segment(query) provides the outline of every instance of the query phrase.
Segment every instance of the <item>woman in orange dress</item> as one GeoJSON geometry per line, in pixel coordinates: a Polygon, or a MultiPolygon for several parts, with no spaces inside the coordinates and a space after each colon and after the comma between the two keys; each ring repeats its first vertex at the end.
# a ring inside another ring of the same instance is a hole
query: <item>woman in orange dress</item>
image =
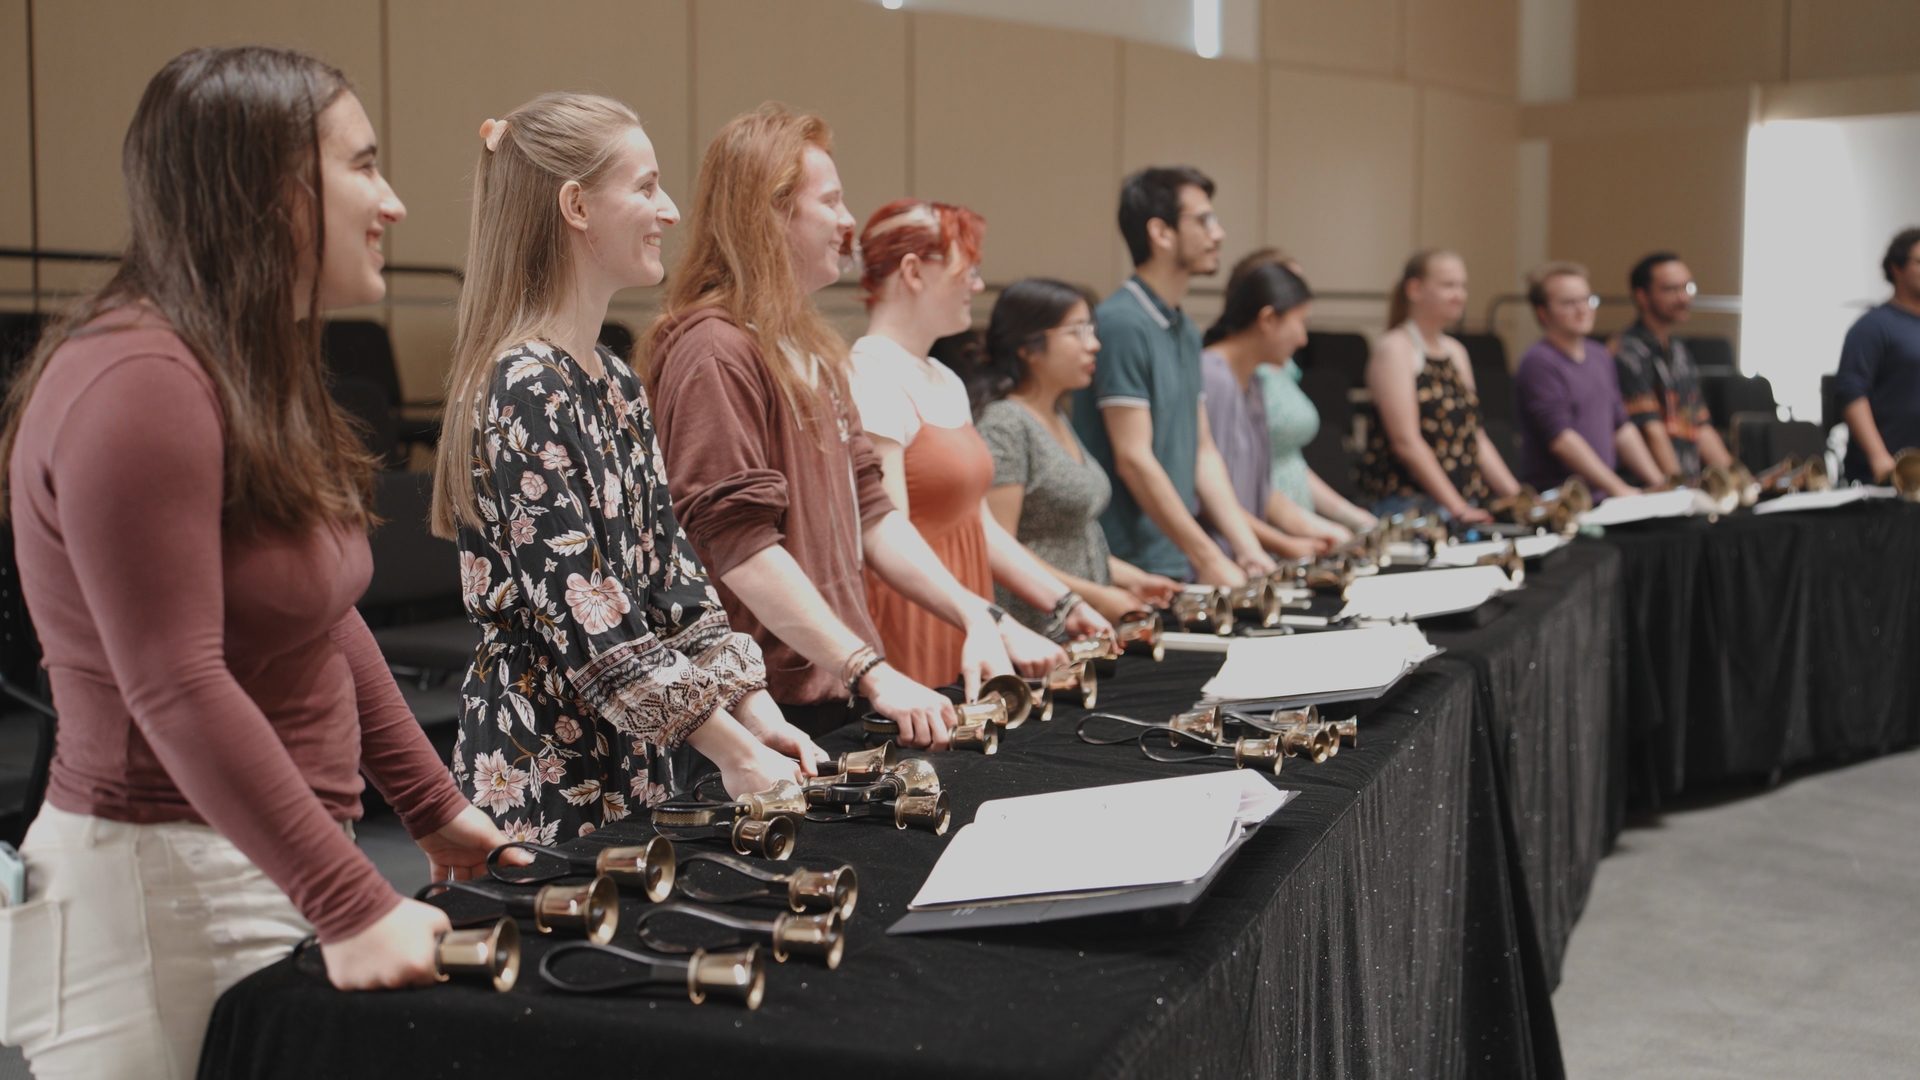
{"type": "MultiPolygon", "coordinates": [[[[1024,550],[983,507],[994,473],[990,452],[973,426],[967,391],[956,373],[928,355],[937,339],[969,328],[971,297],[983,288],[977,268],[984,221],[963,207],[905,198],[881,208],[867,224],[860,240],[870,331],[853,345],[853,394],[866,431],[881,459],[887,491],[961,585],[991,600],[995,581],[1041,610],[1051,612],[1055,640],[1100,632],[1109,623],[1024,550]]],[[[936,686],[953,682],[960,671],[961,634],[868,572],[869,607],[890,663],[919,682],[936,686]]],[[[993,608],[1009,657],[1023,675],[1035,677],[1066,661],[1064,650],[993,608]]]]}

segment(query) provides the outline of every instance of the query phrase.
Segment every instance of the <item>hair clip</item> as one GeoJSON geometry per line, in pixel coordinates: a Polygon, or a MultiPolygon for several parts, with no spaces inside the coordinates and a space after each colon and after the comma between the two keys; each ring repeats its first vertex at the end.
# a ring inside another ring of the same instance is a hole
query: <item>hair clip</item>
{"type": "Polygon", "coordinates": [[[497,152],[500,141],[508,128],[508,122],[490,118],[480,125],[479,133],[487,151],[492,152],[497,152]]]}

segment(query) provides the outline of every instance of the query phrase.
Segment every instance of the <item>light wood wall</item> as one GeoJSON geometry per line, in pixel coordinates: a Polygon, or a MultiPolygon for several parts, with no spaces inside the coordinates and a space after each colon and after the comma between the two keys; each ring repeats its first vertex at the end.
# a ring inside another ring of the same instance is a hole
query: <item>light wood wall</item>
{"type": "MultiPolygon", "coordinates": [[[[593,90],[635,107],[659,150],[669,191],[686,203],[704,144],[728,118],[771,97],[824,114],[835,127],[838,160],[856,217],[904,193],[967,203],[989,220],[985,273],[992,282],[1041,273],[1112,289],[1129,270],[1113,214],[1120,177],[1144,164],[1193,163],[1215,177],[1229,258],[1269,243],[1291,251],[1320,290],[1382,292],[1415,247],[1452,246],[1467,254],[1480,297],[1515,286],[1517,0],[1263,0],[1260,62],[1210,59],[1117,37],[933,12],[889,11],[864,0],[348,0],[320,6],[288,0],[34,0],[40,243],[47,247],[113,251],[124,239],[118,145],[145,81],[171,56],[194,45],[257,42],[307,49],[348,71],[383,137],[385,166],[410,215],[388,234],[392,263],[458,265],[463,258],[479,123],[546,89],[593,90]]],[[[24,246],[29,238],[24,0],[0,3],[0,244],[24,246]]],[[[396,274],[392,303],[376,315],[392,325],[409,399],[437,398],[451,335],[450,282],[396,274]]],[[[1383,304],[1361,300],[1320,304],[1321,325],[1378,328],[1383,304]]],[[[838,289],[825,304],[849,332],[861,325],[856,298],[838,289]]],[[[102,271],[47,266],[50,287],[82,287],[102,271]]],[[[651,297],[622,297],[616,316],[644,326],[651,297]]],[[[1204,321],[1219,305],[1204,285],[1190,307],[1204,321]]]]}
{"type": "MultiPolygon", "coordinates": [[[[1586,0],[1578,4],[1577,95],[1573,101],[1522,108],[1521,135],[1545,140],[1551,145],[1548,244],[1551,255],[1589,264],[1600,292],[1623,293],[1631,263],[1652,249],[1676,249],[1688,260],[1705,294],[1740,294],[1747,130],[1753,122],[1795,116],[1836,116],[1920,110],[1920,2],[1897,0],[1586,0]]],[[[1697,329],[1737,336],[1737,319],[1699,315],[1697,329]]],[[[1614,322],[1629,317],[1623,310],[1605,309],[1614,322]]]]}

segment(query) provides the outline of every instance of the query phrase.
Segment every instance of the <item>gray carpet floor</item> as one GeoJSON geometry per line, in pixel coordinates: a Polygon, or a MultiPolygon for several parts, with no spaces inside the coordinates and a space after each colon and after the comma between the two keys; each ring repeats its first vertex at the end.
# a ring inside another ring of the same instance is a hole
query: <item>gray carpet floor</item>
{"type": "MultiPolygon", "coordinates": [[[[1904,754],[1793,779],[1767,792],[1735,792],[1722,801],[1698,803],[1634,822],[1599,869],[1587,910],[1573,934],[1555,1006],[1570,1080],[1678,1080],[1920,1077],[1920,855],[1920,752],[1904,754]]],[[[361,827],[360,843],[395,884],[409,892],[425,881],[425,862],[389,815],[361,827]]],[[[0,1080],[28,1077],[17,1050],[0,1049],[0,1080]]]]}
{"type": "Polygon", "coordinates": [[[1667,812],[1624,833],[1615,852],[1601,864],[1586,912],[1572,935],[1555,1007],[1569,1080],[1672,1080],[1920,1077],[1920,753],[1911,752],[1796,778],[1766,792],[1667,812]]]}

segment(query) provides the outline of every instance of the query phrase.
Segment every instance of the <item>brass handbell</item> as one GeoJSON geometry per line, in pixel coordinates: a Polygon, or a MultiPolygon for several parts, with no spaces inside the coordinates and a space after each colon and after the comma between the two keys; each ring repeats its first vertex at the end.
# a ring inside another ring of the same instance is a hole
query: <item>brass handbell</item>
{"type": "Polygon", "coordinates": [[[1305,569],[1303,579],[1306,587],[1318,591],[1342,591],[1353,582],[1356,576],[1356,561],[1347,555],[1335,555],[1318,559],[1305,569]]]}
{"type": "Polygon", "coordinates": [[[783,781],[781,785],[760,794],[769,797],[762,807],[765,818],[755,818],[745,800],[725,803],[669,802],[650,808],[650,818],[657,832],[671,839],[725,839],[737,854],[784,860],[791,856],[797,837],[797,821],[805,816],[805,794],[793,781],[783,781]],[[789,797],[799,801],[800,814],[789,813],[783,806],[789,797]],[[792,789],[791,794],[782,790],[782,785],[792,789]]]}
{"type": "Polygon", "coordinates": [[[1228,590],[1229,606],[1237,620],[1244,620],[1264,628],[1280,625],[1282,613],[1282,597],[1275,583],[1267,575],[1248,577],[1246,584],[1228,590]]]}
{"type": "Polygon", "coordinates": [[[1115,625],[1115,643],[1122,649],[1138,646],[1146,648],[1155,662],[1164,660],[1165,651],[1162,639],[1162,624],[1158,613],[1143,610],[1125,615],[1115,625]]]}
{"type": "Polygon", "coordinates": [[[1007,730],[1016,729],[1025,722],[1032,708],[1033,695],[1025,680],[1016,675],[993,676],[981,684],[976,701],[955,705],[962,726],[980,723],[988,723],[1007,730]]]}
{"type": "Polygon", "coordinates": [[[1727,514],[1743,506],[1752,506],[1759,496],[1758,484],[1743,464],[1735,462],[1729,466],[1708,466],[1701,472],[1697,487],[1713,502],[1716,513],[1727,514]]]}
{"type": "Polygon", "coordinates": [[[1238,738],[1233,745],[1233,759],[1236,768],[1270,769],[1273,774],[1280,775],[1286,754],[1280,736],[1270,736],[1262,738],[1238,738]]]}
{"type": "Polygon", "coordinates": [[[1206,707],[1174,715],[1167,724],[1171,729],[1186,734],[1219,741],[1224,735],[1224,724],[1222,716],[1216,707],[1206,707]]]}
{"type": "Polygon", "coordinates": [[[1911,502],[1920,502],[1920,451],[1912,448],[1904,448],[1895,455],[1894,462],[1888,481],[1895,489],[1901,499],[1911,502]]]}
{"type": "Polygon", "coordinates": [[[1832,485],[1823,456],[1816,455],[1802,460],[1793,455],[1789,455],[1756,477],[1760,498],[1767,499],[1791,492],[1829,490],[1832,485]]]}
{"type": "MultiPolygon", "coordinates": [[[[590,940],[601,943],[609,941],[617,929],[619,918],[619,893],[611,879],[597,875],[590,883],[544,885],[533,895],[503,895],[469,882],[443,880],[429,883],[416,892],[415,899],[424,901],[444,893],[457,891],[482,897],[499,905],[509,917],[529,918],[540,933],[549,934],[557,929],[580,934],[590,940]]],[[[490,914],[487,918],[489,926],[495,917],[490,914]]]]}
{"type": "Polygon", "coordinates": [[[670,894],[675,879],[676,857],[671,841],[663,836],[655,836],[643,844],[609,846],[592,853],[572,851],[525,841],[510,842],[490,852],[487,861],[490,875],[497,880],[515,884],[534,884],[582,874],[608,877],[616,884],[640,889],[649,901],[660,902],[670,894]],[[502,866],[501,855],[513,848],[564,860],[567,868],[558,872],[536,873],[529,868],[502,866]]]}
{"type": "Polygon", "coordinates": [[[784,899],[793,912],[799,913],[812,909],[831,910],[848,920],[853,915],[858,898],[858,879],[854,868],[847,864],[826,871],[797,866],[787,869],[759,866],[733,856],[704,852],[689,856],[687,863],[710,863],[759,883],[730,893],[717,892],[691,880],[682,880],[682,895],[704,903],[730,904],[758,898],[784,899]]]}
{"type": "Polygon", "coordinates": [[[1503,570],[1515,585],[1523,585],[1525,578],[1525,561],[1510,545],[1506,550],[1481,556],[1476,561],[1476,565],[1487,566],[1496,566],[1503,570]]]}
{"type": "Polygon", "coordinates": [[[710,995],[739,1001],[749,1010],[757,1009],[763,1001],[765,985],[764,966],[759,944],[751,944],[742,950],[721,952],[695,948],[688,958],[644,954],[609,945],[575,942],[556,946],[542,957],[538,970],[543,979],[557,990],[581,994],[606,993],[646,986],[683,983],[692,1004],[703,1004],[710,995]],[[584,954],[595,956],[602,971],[610,961],[617,961],[628,973],[592,978],[562,977],[563,961],[584,954]]]}
{"type": "Polygon", "coordinates": [[[775,816],[784,816],[798,820],[805,817],[808,804],[800,785],[791,780],[781,780],[765,791],[744,794],[737,800],[748,816],[757,821],[765,821],[775,816]]]}
{"type": "Polygon", "coordinates": [[[435,975],[440,982],[456,978],[488,981],[497,992],[507,992],[515,985],[520,968],[520,943],[518,927],[513,919],[504,917],[484,927],[451,930],[438,936],[435,953],[435,975]]]}
{"type": "Polygon", "coordinates": [[[1522,484],[1520,490],[1514,495],[1498,497],[1489,501],[1485,509],[1494,516],[1518,524],[1532,524],[1536,508],[1541,501],[1539,493],[1530,485],[1522,484]]]}
{"type": "Polygon", "coordinates": [[[734,852],[744,855],[756,855],[777,861],[784,861],[791,857],[797,838],[797,827],[793,819],[784,815],[777,815],[764,820],[742,817],[736,819],[730,828],[729,842],[734,852]]]}
{"type": "Polygon", "coordinates": [[[1220,636],[1230,636],[1233,630],[1234,616],[1226,590],[1218,587],[1201,585],[1188,585],[1173,597],[1171,611],[1175,619],[1186,632],[1204,632],[1209,630],[1220,636]]]}
{"type": "Polygon", "coordinates": [[[843,753],[834,763],[833,772],[852,778],[866,779],[878,776],[893,770],[898,763],[896,746],[891,740],[876,748],[843,753]]]}
{"type": "Polygon", "coordinates": [[[844,923],[835,910],[812,915],[782,912],[770,920],[757,919],[688,904],[674,902],[648,908],[640,916],[638,928],[640,940],[649,948],[666,953],[686,953],[694,951],[694,947],[662,938],[653,926],[665,916],[679,915],[731,929],[765,942],[771,947],[776,961],[783,962],[791,955],[817,956],[831,969],[838,966],[844,951],[844,923]]]}
{"type": "Polygon", "coordinates": [[[949,798],[946,792],[940,791],[929,795],[903,795],[894,800],[894,821],[897,829],[919,828],[931,831],[938,835],[944,835],[950,826],[951,814],[949,798]]]}
{"type": "Polygon", "coordinates": [[[1049,722],[1053,718],[1056,702],[1063,697],[1069,698],[1084,708],[1093,708],[1097,703],[1098,677],[1091,660],[1080,660],[1053,669],[1042,680],[1037,680],[1040,703],[1038,718],[1041,722],[1049,722]]]}

